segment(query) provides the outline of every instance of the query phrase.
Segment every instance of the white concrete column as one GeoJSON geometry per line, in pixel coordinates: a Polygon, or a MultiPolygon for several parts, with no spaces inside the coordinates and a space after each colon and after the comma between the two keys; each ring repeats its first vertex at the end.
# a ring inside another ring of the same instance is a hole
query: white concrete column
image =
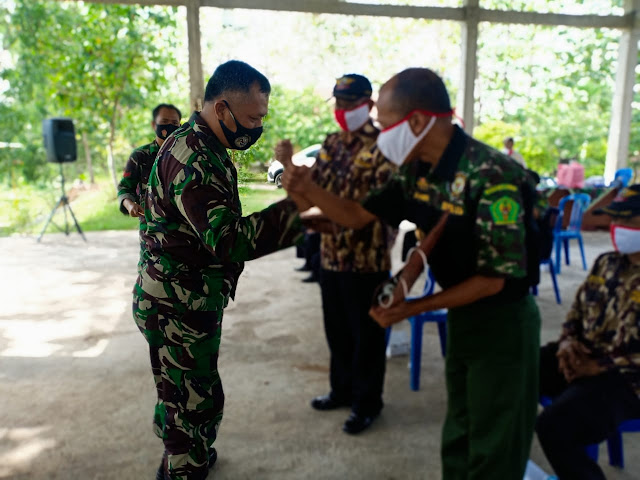
{"type": "Polygon", "coordinates": [[[200,0],[190,0],[187,4],[187,25],[188,39],[189,61],[190,93],[190,104],[191,112],[201,110],[204,96],[204,83],[201,52],[201,42],[200,19],[199,15],[200,11],[200,0]]]}
{"type": "Polygon", "coordinates": [[[611,119],[608,140],[606,162],[604,174],[606,183],[613,181],[617,169],[626,167],[629,153],[630,133],[632,113],[632,105],[636,75],[635,70],[638,63],[638,43],[640,39],[640,23],[639,18],[640,0],[625,0],[625,13],[635,15],[635,20],[631,29],[623,30],[620,40],[618,52],[618,59],[615,89],[612,106],[611,119]]]}
{"type": "Polygon", "coordinates": [[[469,134],[473,134],[474,122],[474,108],[475,100],[474,95],[477,72],[477,44],[478,38],[479,6],[479,0],[465,0],[464,4],[465,12],[465,19],[462,24],[461,33],[461,63],[460,83],[456,107],[458,115],[462,117],[465,123],[465,129],[469,134]]]}

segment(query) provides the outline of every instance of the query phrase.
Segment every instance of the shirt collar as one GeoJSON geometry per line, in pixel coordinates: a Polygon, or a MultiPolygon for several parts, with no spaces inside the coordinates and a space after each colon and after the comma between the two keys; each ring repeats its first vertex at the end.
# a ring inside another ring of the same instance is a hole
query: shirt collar
{"type": "Polygon", "coordinates": [[[451,182],[454,180],[458,167],[459,162],[465,150],[468,138],[466,134],[458,125],[454,125],[454,132],[450,141],[441,157],[432,173],[432,176],[451,182]]]}
{"type": "Polygon", "coordinates": [[[205,144],[209,148],[224,158],[228,158],[228,152],[225,146],[220,141],[205,121],[200,115],[200,112],[194,112],[191,116],[188,122],[196,134],[205,144]]]}

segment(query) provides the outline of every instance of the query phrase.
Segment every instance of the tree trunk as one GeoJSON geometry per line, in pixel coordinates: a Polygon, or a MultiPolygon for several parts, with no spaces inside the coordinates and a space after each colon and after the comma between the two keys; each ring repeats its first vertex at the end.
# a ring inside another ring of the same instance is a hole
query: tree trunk
{"type": "Polygon", "coordinates": [[[117,174],[115,169],[115,165],[113,151],[113,146],[115,134],[115,128],[113,124],[110,124],[110,132],[109,139],[107,147],[107,154],[108,166],[113,182],[114,188],[117,194],[118,185],[118,181],[117,174]]]}
{"type": "Polygon", "coordinates": [[[82,138],[83,146],[85,151],[85,155],[90,182],[91,186],[95,184],[95,180],[90,149],[87,135],[84,130],[82,134],[82,138]]]}

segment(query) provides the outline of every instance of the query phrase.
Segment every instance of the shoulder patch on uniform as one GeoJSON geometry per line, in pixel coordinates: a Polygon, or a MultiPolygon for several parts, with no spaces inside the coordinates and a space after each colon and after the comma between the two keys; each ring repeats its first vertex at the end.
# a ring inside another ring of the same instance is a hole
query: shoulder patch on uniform
{"type": "Polygon", "coordinates": [[[499,184],[488,188],[484,191],[485,196],[486,195],[491,195],[497,192],[504,191],[509,191],[514,192],[518,191],[518,189],[515,185],[511,184],[499,184]]]}
{"type": "Polygon", "coordinates": [[[517,222],[520,206],[516,201],[509,197],[503,196],[491,204],[489,208],[490,208],[491,215],[496,225],[511,225],[517,222]]]}
{"type": "Polygon", "coordinates": [[[635,303],[640,303],[640,290],[634,290],[630,295],[630,300],[635,303]]]}

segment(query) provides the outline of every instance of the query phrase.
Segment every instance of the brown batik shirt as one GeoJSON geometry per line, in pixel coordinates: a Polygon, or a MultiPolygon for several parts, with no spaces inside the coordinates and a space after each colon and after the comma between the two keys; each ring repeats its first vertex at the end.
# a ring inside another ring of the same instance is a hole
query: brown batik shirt
{"type": "MultiPolygon", "coordinates": [[[[360,201],[366,197],[369,191],[380,187],[389,181],[396,167],[380,153],[375,144],[379,131],[369,122],[357,132],[341,132],[330,134],[323,143],[314,167],[314,181],[326,190],[346,199],[360,201]]],[[[362,229],[354,230],[334,224],[332,233],[321,233],[321,266],[327,270],[345,272],[370,273],[390,270],[391,266],[389,250],[397,232],[380,221],[375,221],[362,229]]]]}
{"type": "Polygon", "coordinates": [[[628,256],[615,252],[602,254],[596,261],[587,279],[580,287],[563,328],[562,339],[571,338],[581,342],[591,350],[594,357],[599,359],[602,366],[611,369],[617,368],[640,396],[640,266],[631,262],[628,256]]]}

